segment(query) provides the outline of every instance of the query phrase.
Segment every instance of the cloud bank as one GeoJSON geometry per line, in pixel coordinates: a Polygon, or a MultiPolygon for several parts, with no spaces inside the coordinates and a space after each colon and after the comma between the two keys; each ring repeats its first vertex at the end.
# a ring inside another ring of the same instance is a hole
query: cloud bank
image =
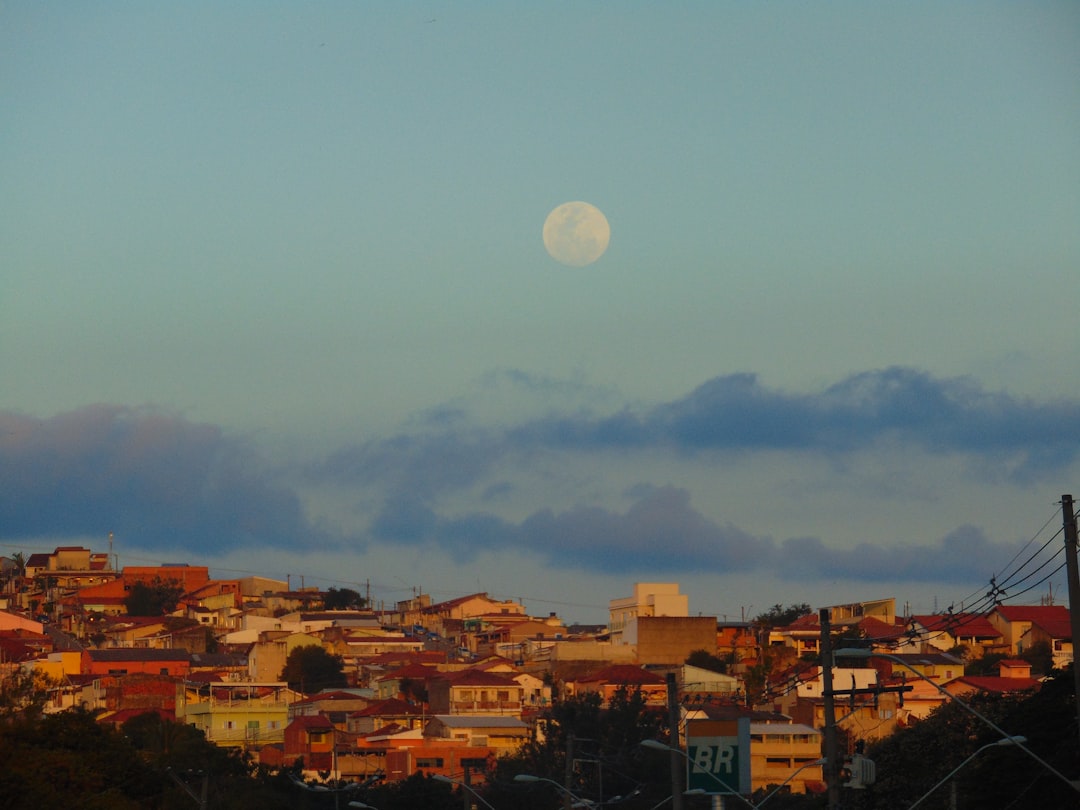
{"type": "Polygon", "coordinates": [[[331,536],[309,524],[297,493],[273,482],[258,454],[245,442],[229,437],[217,426],[191,423],[179,415],[153,408],[95,405],[43,419],[0,411],[0,523],[10,537],[100,537],[112,531],[148,548],[187,548],[204,553],[227,547],[308,545],[322,547],[332,544],[331,536]]]}
{"type": "MultiPolygon", "coordinates": [[[[835,549],[817,537],[774,538],[706,515],[694,507],[692,489],[650,480],[657,459],[709,466],[760,453],[832,459],[899,446],[962,458],[973,478],[991,477],[1017,488],[1064,470],[1080,456],[1080,402],[1034,402],[984,390],[969,378],[940,379],[912,369],[895,368],[856,374],[813,394],[771,390],[749,373],[714,378],[683,397],[650,406],[623,405],[603,414],[567,403],[569,390],[559,390],[560,406],[538,416],[479,420],[463,404],[435,408],[394,436],[352,443],[300,467],[273,469],[250,442],[159,409],[100,404],[44,419],[0,412],[0,521],[9,537],[101,537],[111,530],[144,548],[185,548],[211,554],[237,548],[362,549],[367,542],[405,549],[437,549],[466,565],[493,550],[519,552],[553,568],[649,577],[683,572],[768,573],[790,579],[960,582],[986,579],[985,560],[1007,559],[1011,549],[990,542],[979,527],[965,526],[932,543],[882,535],[882,527],[855,549],[835,549]],[[539,468],[567,470],[602,456],[642,482],[623,493],[623,507],[599,505],[583,493],[578,503],[554,510],[542,489],[531,490],[524,480],[539,468]],[[311,519],[304,507],[312,491],[347,500],[353,524],[332,532],[311,519]],[[511,496],[527,506],[515,516],[498,510],[501,500],[511,496]]],[[[502,378],[526,393],[554,390],[519,373],[502,378]]]]}

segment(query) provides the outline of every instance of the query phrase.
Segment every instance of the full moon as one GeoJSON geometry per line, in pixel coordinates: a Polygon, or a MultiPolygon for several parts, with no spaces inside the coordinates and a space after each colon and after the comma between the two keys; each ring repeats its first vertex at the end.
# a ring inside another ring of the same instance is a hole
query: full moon
{"type": "Polygon", "coordinates": [[[558,205],[546,218],[543,228],[543,242],[548,253],[557,261],[567,266],[582,267],[591,264],[601,257],[608,247],[610,236],[610,226],[604,214],[596,207],[586,202],[574,201],[558,205]]]}

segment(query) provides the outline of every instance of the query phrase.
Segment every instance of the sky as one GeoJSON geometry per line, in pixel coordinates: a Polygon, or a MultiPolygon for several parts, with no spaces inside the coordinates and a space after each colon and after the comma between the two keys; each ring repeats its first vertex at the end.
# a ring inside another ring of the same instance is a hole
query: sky
{"type": "Polygon", "coordinates": [[[190,561],[226,578],[252,572],[309,585],[359,588],[383,605],[424,591],[438,600],[481,590],[575,622],[605,622],[608,600],[631,595],[633,582],[679,582],[693,613],[740,620],[779,604],[829,605],[894,596],[900,612],[928,613],[973,600],[1027,548],[1045,548],[1047,566],[1008,596],[1030,603],[1063,596],[1060,495],[1080,491],[1080,10],[1073,2],[749,3],[139,2],[0,4],[0,555],[78,544],[114,552],[121,565],[190,561]],[[546,253],[541,230],[549,211],[569,200],[594,204],[611,224],[607,253],[586,267],[563,266],[546,253]]]}

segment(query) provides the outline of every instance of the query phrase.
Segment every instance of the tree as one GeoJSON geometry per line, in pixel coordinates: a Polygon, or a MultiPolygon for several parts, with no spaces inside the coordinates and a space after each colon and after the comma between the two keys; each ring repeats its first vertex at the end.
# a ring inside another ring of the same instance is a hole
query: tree
{"type": "Polygon", "coordinates": [[[366,606],[366,601],[357,591],[347,588],[338,589],[334,587],[330,587],[327,591],[323,599],[324,608],[328,610],[351,609],[359,609],[366,606]]]}
{"type": "Polygon", "coordinates": [[[22,717],[33,718],[39,716],[48,701],[50,687],[54,685],[49,678],[36,669],[29,670],[18,667],[0,675],[0,720],[22,717]]]}
{"type": "MultiPolygon", "coordinates": [[[[877,782],[853,808],[908,807],[980,747],[1000,739],[1000,735],[958,703],[949,700],[928,717],[870,746],[866,754],[876,763],[877,782]]],[[[1080,747],[1077,742],[1071,673],[1056,671],[1033,696],[974,694],[963,699],[1008,734],[1027,736],[1026,747],[1067,777],[1077,778],[1076,762],[1080,747]]],[[[996,746],[985,751],[965,765],[952,779],[964,807],[1011,807],[1017,810],[1076,806],[1076,792],[1016,746],[996,746]]],[[[934,810],[948,806],[950,791],[943,786],[940,793],[935,792],[920,807],[934,810]]]]}
{"type": "Polygon", "coordinates": [[[687,665],[696,667],[714,672],[726,674],[728,667],[728,663],[714,654],[704,649],[700,649],[691,652],[685,661],[687,665]]]}
{"type": "Polygon", "coordinates": [[[791,624],[801,616],[813,613],[810,605],[805,603],[789,605],[785,607],[778,603],[773,606],[767,611],[757,616],[754,622],[764,628],[784,627],[791,624]]]}
{"type": "Polygon", "coordinates": [[[152,583],[135,582],[124,602],[128,615],[137,616],[161,616],[173,612],[183,594],[183,587],[175,580],[166,581],[156,576],[152,583]]]}
{"type": "Polygon", "coordinates": [[[574,761],[572,791],[586,799],[598,801],[618,795],[627,796],[640,789],[647,808],[670,793],[669,759],[639,746],[644,739],[668,739],[667,714],[662,707],[648,707],[641,690],[621,687],[605,707],[599,694],[591,693],[556,700],[544,713],[538,723],[543,732],[512,755],[499,758],[484,788],[493,805],[520,808],[545,808],[551,806],[551,794],[543,787],[514,785],[513,778],[516,773],[527,773],[565,784],[567,751],[572,749],[574,761]]]}
{"type": "Polygon", "coordinates": [[[311,694],[329,689],[342,688],[348,686],[344,671],[344,663],[341,657],[329,653],[319,645],[306,645],[292,650],[287,657],[285,665],[278,679],[287,682],[290,688],[311,694]]]}

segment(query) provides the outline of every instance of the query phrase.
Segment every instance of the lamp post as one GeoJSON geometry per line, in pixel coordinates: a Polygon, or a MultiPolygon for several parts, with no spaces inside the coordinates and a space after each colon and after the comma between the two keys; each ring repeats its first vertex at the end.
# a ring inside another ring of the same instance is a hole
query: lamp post
{"type": "Polygon", "coordinates": [[[1026,737],[1022,736],[1013,736],[1004,738],[985,745],[975,751],[965,759],[955,768],[932,787],[922,796],[910,806],[909,810],[913,810],[934,792],[938,788],[947,782],[967,764],[982,752],[991,748],[1014,745],[1021,745],[1026,741],[1026,737]]]}
{"type": "Polygon", "coordinates": [[[1002,739],[1008,739],[1025,753],[1076,791],[1080,793],[1080,781],[1071,780],[1024,745],[1025,738],[1011,735],[973,707],[950,692],[897,656],[861,648],[842,648],[834,652],[834,658],[845,658],[868,659],[872,657],[882,658],[898,664],[930,684],[942,694],[953,701],[1001,735],[1002,739]]]}
{"type": "Polygon", "coordinates": [[[564,794],[572,801],[571,807],[583,808],[584,807],[593,807],[595,803],[591,801],[578,796],[555,780],[524,773],[519,773],[514,776],[514,781],[526,783],[546,783],[551,785],[564,794]]]}
{"type": "MultiPolygon", "coordinates": [[[[679,748],[668,745],[658,740],[652,739],[645,739],[640,742],[640,745],[651,750],[673,752],[677,753],[687,761],[687,763],[693,764],[688,754],[679,748]]],[[[728,792],[736,796],[750,807],[756,810],[757,806],[747,798],[738,792],[731,786],[710,771],[706,770],[705,773],[728,792]]]]}
{"type": "Polygon", "coordinates": [[[432,774],[431,778],[436,781],[458,786],[471,794],[485,806],[491,810],[496,809],[477,791],[469,785],[464,782],[458,781],[441,774],[432,774]]]}
{"type": "Polygon", "coordinates": [[[359,801],[351,801],[348,803],[348,807],[357,808],[357,810],[379,810],[373,806],[367,804],[359,801]]]}
{"type": "Polygon", "coordinates": [[[793,772],[775,788],[762,799],[756,806],[760,809],[766,802],[777,794],[802,771],[808,768],[818,766],[824,765],[828,762],[825,758],[821,758],[814,761],[806,763],[793,772]]]}

